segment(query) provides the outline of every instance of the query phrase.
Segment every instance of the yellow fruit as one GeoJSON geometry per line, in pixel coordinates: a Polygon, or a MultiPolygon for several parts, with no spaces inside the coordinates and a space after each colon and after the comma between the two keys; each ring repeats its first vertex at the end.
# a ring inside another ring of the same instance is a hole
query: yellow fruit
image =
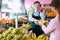
{"type": "Polygon", "coordinates": [[[44,20],[39,20],[38,22],[42,24],[46,23],[45,22],[44,20]]]}
{"type": "Polygon", "coordinates": [[[48,36],[46,36],[46,40],[48,40],[48,36]]]}
{"type": "Polygon", "coordinates": [[[40,39],[41,37],[41,40],[44,36],[45,35],[41,35],[37,38],[40,39]]]}
{"type": "Polygon", "coordinates": [[[25,28],[31,28],[31,25],[29,23],[25,24],[23,22],[22,27],[25,28]]]}
{"type": "Polygon", "coordinates": [[[27,28],[31,28],[31,26],[28,22],[26,25],[27,28]]]}
{"type": "Polygon", "coordinates": [[[37,40],[48,40],[48,36],[46,36],[42,34],[43,35],[38,36],[37,40]]]}
{"type": "Polygon", "coordinates": [[[27,40],[31,40],[31,36],[29,36],[25,39],[27,40]]]}
{"type": "Polygon", "coordinates": [[[32,39],[36,40],[36,34],[34,32],[32,35],[32,39]]]}
{"type": "Polygon", "coordinates": [[[47,25],[49,23],[47,21],[40,19],[42,20],[38,20],[38,23],[41,24],[47,25]]]}
{"type": "Polygon", "coordinates": [[[44,38],[41,40],[46,40],[45,35],[44,38]]]}
{"type": "Polygon", "coordinates": [[[22,26],[24,29],[26,26],[26,24],[23,23],[22,26]]]}

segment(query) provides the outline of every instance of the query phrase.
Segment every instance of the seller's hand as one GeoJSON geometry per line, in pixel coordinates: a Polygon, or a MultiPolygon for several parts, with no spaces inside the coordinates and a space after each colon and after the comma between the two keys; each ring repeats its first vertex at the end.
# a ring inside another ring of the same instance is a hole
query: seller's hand
{"type": "Polygon", "coordinates": [[[33,21],[39,21],[37,19],[33,19],[33,21]]]}
{"type": "Polygon", "coordinates": [[[34,20],[35,24],[38,25],[39,25],[38,21],[36,20],[34,20]]]}

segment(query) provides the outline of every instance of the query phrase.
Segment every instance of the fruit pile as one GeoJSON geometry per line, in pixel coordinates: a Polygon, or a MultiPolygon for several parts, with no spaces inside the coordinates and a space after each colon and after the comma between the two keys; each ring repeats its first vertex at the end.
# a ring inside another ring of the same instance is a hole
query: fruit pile
{"type": "Polygon", "coordinates": [[[24,35],[30,33],[28,31],[23,28],[11,28],[13,27],[10,28],[6,31],[1,34],[0,35],[0,40],[24,40],[25,39],[24,35]]]}
{"type": "Polygon", "coordinates": [[[12,20],[3,18],[3,19],[0,20],[1,23],[5,23],[14,24],[14,20],[13,22],[12,20]]]}
{"type": "Polygon", "coordinates": [[[14,28],[12,27],[10,28],[6,31],[1,34],[0,35],[0,40],[48,40],[48,36],[43,35],[43,34],[37,37],[36,38],[36,34],[34,33],[31,35],[29,35],[29,32],[23,28],[14,28]],[[25,35],[26,35],[26,36],[25,37],[25,35]]]}

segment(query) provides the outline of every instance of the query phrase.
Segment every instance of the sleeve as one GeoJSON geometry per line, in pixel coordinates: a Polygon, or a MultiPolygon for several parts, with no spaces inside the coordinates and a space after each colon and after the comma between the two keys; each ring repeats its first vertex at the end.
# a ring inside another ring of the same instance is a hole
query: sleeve
{"type": "Polygon", "coordinates": [[[45,20],[45,17],[44,13],[40,12],[40,15],[41,19],[45,20]]]}
{"type": "Polygon", "coordinates": [[[33,18],[32,17],[33,12],[29,12],[28,20],[31,21],[32,21],[35,19],[33,18]]]}
{"type": "Polygon", "coordinates": [[[42,26],[42,30],[43,30],[45,34],[49,34],[50,33],[56,29],[56,28],[55,24],[52,20],[46,28],[43,24],[42,26]]]}

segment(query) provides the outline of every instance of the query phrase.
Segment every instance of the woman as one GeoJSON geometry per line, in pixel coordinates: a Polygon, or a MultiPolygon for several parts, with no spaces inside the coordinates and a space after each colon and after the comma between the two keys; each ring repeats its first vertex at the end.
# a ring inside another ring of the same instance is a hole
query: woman
{"type": "Polygon", "coordinates": [[[52,8],[52,11],[53,9],[55,13],[56,11],[57,16],[49,22],[49,24],[46,28],[45,26],[41,24],[39,25],[42,25],[42,30],[45,32],[43,33],[50,34],[50,39],[48,40],[60,40],[60,0],[53,0],[51,4],[52,8]]]}

